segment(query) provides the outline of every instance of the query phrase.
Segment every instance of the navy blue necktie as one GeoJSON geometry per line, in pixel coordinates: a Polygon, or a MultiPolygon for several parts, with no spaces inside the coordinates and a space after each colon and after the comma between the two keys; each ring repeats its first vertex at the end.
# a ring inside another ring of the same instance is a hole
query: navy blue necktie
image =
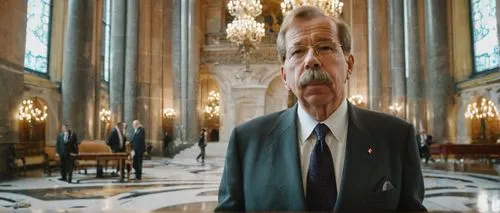
{"type": "Polygon", "coordinates": [[[306,199],[309,211],[333,211],[337,197],[336,181],[334,167],[331,152],[325,140],[325,136],[329,129],[325,124],[317,124],[314,130],[317,138],[317,141],[311,153],[307,178],[307,184],[306,199]]]}

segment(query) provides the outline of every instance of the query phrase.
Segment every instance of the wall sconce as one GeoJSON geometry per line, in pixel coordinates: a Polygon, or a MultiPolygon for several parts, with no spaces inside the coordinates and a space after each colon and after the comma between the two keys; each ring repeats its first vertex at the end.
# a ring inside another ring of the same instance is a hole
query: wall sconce
{"type": "Polygon", "coordinates": [[[362,95],[354,95],[348,98],[349,102],[350,102],[355,105],[358,106],[365,103],[364,99],[362,95]]]}
{"type": "Polygon", "coordinates": [[[106,109],[102,109],[99,114],[100,116],[100,120],[106,123],[110,123],[111,121],[111,111],[106,109]]]}
{"type": "Polygon", "coordinates": [[[176,115],[175,109],[171,108],[165,108],[163,111],[163,117],[166,119],[172,120],[175,119],[175,113],[176,115]]]}
{"type": "Polygon", "coordinates": [[[19,107],[18,118],[20,120],[24,120],[29,122],[30,123],[38,122],[42,122],[46,119],[47,115],[47,106],[43,106],[41,109],[33,105],[33,100],[29,99],[27,100],[23,100],[21,106],[19,107]]]}

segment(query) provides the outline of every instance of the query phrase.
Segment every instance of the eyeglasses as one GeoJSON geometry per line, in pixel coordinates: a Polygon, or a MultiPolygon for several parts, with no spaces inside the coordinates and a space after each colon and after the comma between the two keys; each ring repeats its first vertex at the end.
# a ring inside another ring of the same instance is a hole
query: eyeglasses
{"type": "Polygon", "coordinates": [[[314,52],[317,57],[323,57],[330,56],[338,54],[342,51],[341,49],[342,45],[339,45],[333,42],[319,42],[313,45],[295,45],[291,47],[287,50],[287,59],[290,60],[303,60],[307,54],[308,50],[312,47],[314,52]]]}

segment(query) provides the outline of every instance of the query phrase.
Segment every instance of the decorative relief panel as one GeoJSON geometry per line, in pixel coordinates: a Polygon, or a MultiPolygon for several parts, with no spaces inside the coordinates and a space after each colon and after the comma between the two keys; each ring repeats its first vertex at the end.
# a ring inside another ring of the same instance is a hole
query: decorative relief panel
{"type": "MultiPolygon", "coordinates": [[[[244,64],[243,57],[234,46],[227,46],[229,45],[222,46],[217,47],[205,47],[201,54],[201,63],[226,64],[244,64]]],[[[261,46],[254,52],[250,56],[250,64],[278,64],[279,62],[277,52],[274,46],[266,45],[268,46],[261,46]]]]}

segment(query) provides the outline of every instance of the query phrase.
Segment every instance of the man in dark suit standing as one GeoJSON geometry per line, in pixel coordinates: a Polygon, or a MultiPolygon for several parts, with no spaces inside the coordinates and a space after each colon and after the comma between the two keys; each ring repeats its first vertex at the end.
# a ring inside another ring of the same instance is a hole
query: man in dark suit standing
{"type": "Polygon", "coordinates": [[[145,149],[145,131],[144,129],[138,120],[134,120],[132,124],[134,129],[134,132],[132,136],[131,143],[133,151],[132,150],[133,160],[133,167],[135,171],[135,175],[137,180],[141,180],[142,178],[142,163],[144,155],[145,149]]]}
{"type": "Polygon", "coordinates": [[[107,140],[107,144],[111,147],[113,153],[120,152],[125,152],[125,138],[123,134],[123,124],[124,123],[120,122],[116,124],[116,125],[113,129],[107,140]]]}
{"type": "Polygon", "coordinates": [[[417,135],[416,139],[419,149],[420,158],[424,158],[425,159],[425,163],[428,163],[429,158],[431,157],[430,155],[429,146],[431,145],[432,141],[432,136],[428,135],[424,129],[421,129],[420,134],[417,135]]]}
{"type": "Polygon", "coordinates": [[[71,153],[78,154],[77,134],[70,130],[68,124],[63,124],[61,130],[62,132],[58,136],[56,142],[56,150],[59,157],[61,163],[60,168],[61,178],[58,180],[66,181],[71,183],[72,179],[73,161],[73,158],[71,157],[71,153]]]}
{"type": "Polygon", "coordinates": [[[292,11],[285,17],[277,39],[277,45],[281,63],[281,75],[285,87],[297,97],[299,103],[289,109],[254,119],[235,128],[232,132],[228,146],[224,170],[219,189],[219,201],[215,211],[314,211],[337,212],[387,211],[426,211],[422,204],[424,187],[413,126],[393,116],[361,109],[354,106],[346,100],[344,88],[353,69],[354,58],[351,52],[351,34],[348,26],[338,19],[325,16],[321,10],[315,7],[303,6],[292,11]]]}

